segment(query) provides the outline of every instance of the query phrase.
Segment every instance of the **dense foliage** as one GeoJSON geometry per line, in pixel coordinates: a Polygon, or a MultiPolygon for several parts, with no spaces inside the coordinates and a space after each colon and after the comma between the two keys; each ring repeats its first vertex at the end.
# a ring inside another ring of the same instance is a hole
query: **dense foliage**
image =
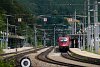
{"type": "MultiPolygon", "coordinates": [[[[17,34],[19,35],[23,35],[21,34],[22,30],[24,30],[26,27],[26,22],[28,22],[30,21],[27,21],[27,17],[28,17],[28,19],[32,19],[32,16],[30,16],[29,12],[24,9],[22,5],[15,0],[0,0],[0,31],[6,31],[6,27],[7,19],[7,17],[9,21],[8,21],[10,25],[14,25],[18,26],[17,31],[18,31],[17,34]],[[22,22],[19,23],[18,20],[18,18],[22,18],[22,22]],[[26,16],[26,15],[24,17],[24,14],[29,14],[26,16]],[[12,15],[8,17],[5,16],[8,15],[12,15]],[[26,19],[23,19],[24,18],[26,19]]],[[[11,32],[15,33],[14,27],[9,26],[11,27],[9,27],[9,32],[11,32]]]]}
{"type": "MultiPolygon", "coordinates": [[[[84,15],[85,11],[84,10],[85,6],[84,8],[85,4],[84,5],[85,1],[88,1],[86,0],[62,0],[64,1],[60,0],[16,0],[24,6],[22,7],[26,9],[24,10],[30,11],[32,14],[37,15],[50,15],[54,14],[63,15],[74,15],[75,9],[76,9],[78,16],[79,14],[84,15]]],[[[95,0],[90,0],[90,4],[92,4],[90,9],[93,9],[93,5],[95,0]]],[[[86,2],[86,7],[87,5],[86,10],[87,12],[87,7],[88,7],[86,2]]],[[[100,8],[98,9],[100,10],[100,8]]],[[[100,15],[100,11],[99,12],[100,15]]],[[[100,18],[99,19],[100,21],[100,18]]]]}
{"type": "Polygon", "coordinates": [[[28,10],[32,13],[36,15],[41,15],[50,14],[54,14],[65,15],[72,14],[75,9],[78,9],[79,12],[81,10],[79,9],[83,10],[80,8],[83,8],[83,5],[82,6],[76,5],[70,5],[73,4],[81,4],[85,3],[83,1],[85,0],[62,0],[64,1],[60,0],[16,0],[19,1],[22,5],[23,3],[23,5],[26,9],[27,10],[28,10]]]}

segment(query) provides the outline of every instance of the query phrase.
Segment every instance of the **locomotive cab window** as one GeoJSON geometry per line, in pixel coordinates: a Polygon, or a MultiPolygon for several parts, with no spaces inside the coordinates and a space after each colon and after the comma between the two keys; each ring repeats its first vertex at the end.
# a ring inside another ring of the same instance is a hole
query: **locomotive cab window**
{"type": "Polygon", "coordinates": [[[63,42],[67,42],[69,40],[67,38],[63,38],[59,41],[63,42]]]}

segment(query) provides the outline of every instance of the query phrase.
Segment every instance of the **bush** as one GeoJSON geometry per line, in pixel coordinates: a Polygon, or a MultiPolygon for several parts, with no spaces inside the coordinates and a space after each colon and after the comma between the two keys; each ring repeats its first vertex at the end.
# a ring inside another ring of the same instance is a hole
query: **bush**
{"type": "Polygon", "coordinates": [[[13,60],[6,62],[2,60],[0,60],[0,67],[14,67],[15,65],[15,64],[14,60],[13,60]]]}

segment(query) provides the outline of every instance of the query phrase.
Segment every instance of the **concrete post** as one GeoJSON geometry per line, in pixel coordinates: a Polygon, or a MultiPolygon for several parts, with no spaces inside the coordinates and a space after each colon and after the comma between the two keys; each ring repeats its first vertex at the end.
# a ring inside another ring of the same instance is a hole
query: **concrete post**
{"type": "Polygon", "coordinates": [[[44,34],[43,38],[44,42],[44,48],[46,45],[46,37],[45,28],[44,30],[44,34]]]}
{"type": "Polygon", "coordinates": [[[90,43],[91,38],[91,34],[90,36],[91,32],[89,28],[90,28],[90,0],[88,0],[88,25],[87,38],[87,46],[88,50],[90,50],[90,46],[91,42],[90,43]]]}
{"type": "Polygon", "coordinates": [[[55,26],[54,28],[54,47],[55,45],[55,26]]]}
{"type": "Polygon", "coordinates": [[[6,50],[8,47],[8,31],[9,33],[8,28],[8,17],[7,20],[7,27],[6,38],[6,50]]]}
{"type": "Polygon", "coordinates": [[[99,47],[99,25],[97,25],[98,23],[98,4],[97,0],[95,0],[94,4],[95,2],[94,9],[94,19],[95,29],[94,33],[95,43],[95,52],[98,53],[99,47]]]}
{"type": "MultiPolygon", "coordinates": [[[[75,24],[75,30],[74,34],[76,34],[76,21],[75,24]]],[[[76,19],[76,8],[75,10],[75,21],[76,19]]]]}
{"type": "Polygon", "coordinates": [[[79,32],[79,37],[78,41],[79,43],[78,47],[80,48],[81,47],[80,44],[81,40],[80,42],[80,34],[79,32]]]}
{"type": "Polygon", "coordinates": [[[37,48],[37,37],[36,32],[37,34],[36,27],[34,24],[34,30],[35,34],[34,32],[35,37],[34,35],[35,41],[35,48],[37,48]]]}

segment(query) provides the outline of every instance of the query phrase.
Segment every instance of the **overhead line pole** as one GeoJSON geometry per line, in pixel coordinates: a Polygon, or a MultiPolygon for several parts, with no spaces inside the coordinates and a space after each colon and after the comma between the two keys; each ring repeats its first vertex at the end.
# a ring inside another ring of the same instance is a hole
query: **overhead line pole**
{"type": "Polygon", "coordinates": [[[94,40],[95,52],[98,53],[99,47],[99,31],[98,18],[98,4],[97,0],[95,0],[94,5],[94,22],[95,26],[94,31],[94,40]]]}
{"type": "Polygon", "coordinates": [[[6,50],[8,47],[8,32],[9,34],[8,26],[9,22],[8,21],[8,16],[7,19],[7,31],[6,36],[7,34],[6,41],[6,50]]]}
{"type": "Polygon", "coordinates": [[[36,36],[34,36],[35,40],[35,48],[37,48],[37,34],[36,25],[34,25],[34,33],[35,31],[34,35],[36,36]]]}
{"type": "MultiPolygon", "coordinates": [[[[75,35],[76,33],[76,21],[75,23],[75,35]]],[[[75,21],[76,19],[76,8],[75,10],[75,21]]]]}
{"type": "MultiPolygon", "coordinates": [[[[84,15],[86,16],[86,0],[85,0],[84,5],[84,15]]],[[[84,26],[86,29],[86,18],[85,16],[84,19],[84,26]]]]}
{"type": "Polygon", "coordinates": [[[8,39],[9,31],[9,22],[8,17],[12,16],[13,17],[12,15],[5,15],[7,19],[6,22],[7,20],[6,25],[7,25],[6,32],[6,50],[8,47],[8,41],[9,37],[8,39]]]}
{"type": "Polygon", "coordinates": [[[55,25],[54,27],[54,47],[55,45],[55,25]]]}
{"type": "Polygon", "coordinates": [[[44,28],[44,35],[43,37],[44,43],[43,42],[45,48],[46,44],[46,33],[44,28]]]}
{"type": "Polygon", "coordinates": [[[90,0],[86,0],[88,1],[88,25],[87,38],[87,47],[89,51],[90,49],[91,41],[91,37],[90,33],[91,35],[90,24],[90,0]]]}
{"type": "MultiPolygon", "coordinates": [[[[86,41],[85,39],[86,37],[84,34],[85,34],[86,22],[86,17],[84,17],[83,18],[83,50],[85,50],[85,47],[86,43],[85,45],[86,41]]],[[[86,16],[86,0],[84,2],[84,15],[86,16]]]]}

